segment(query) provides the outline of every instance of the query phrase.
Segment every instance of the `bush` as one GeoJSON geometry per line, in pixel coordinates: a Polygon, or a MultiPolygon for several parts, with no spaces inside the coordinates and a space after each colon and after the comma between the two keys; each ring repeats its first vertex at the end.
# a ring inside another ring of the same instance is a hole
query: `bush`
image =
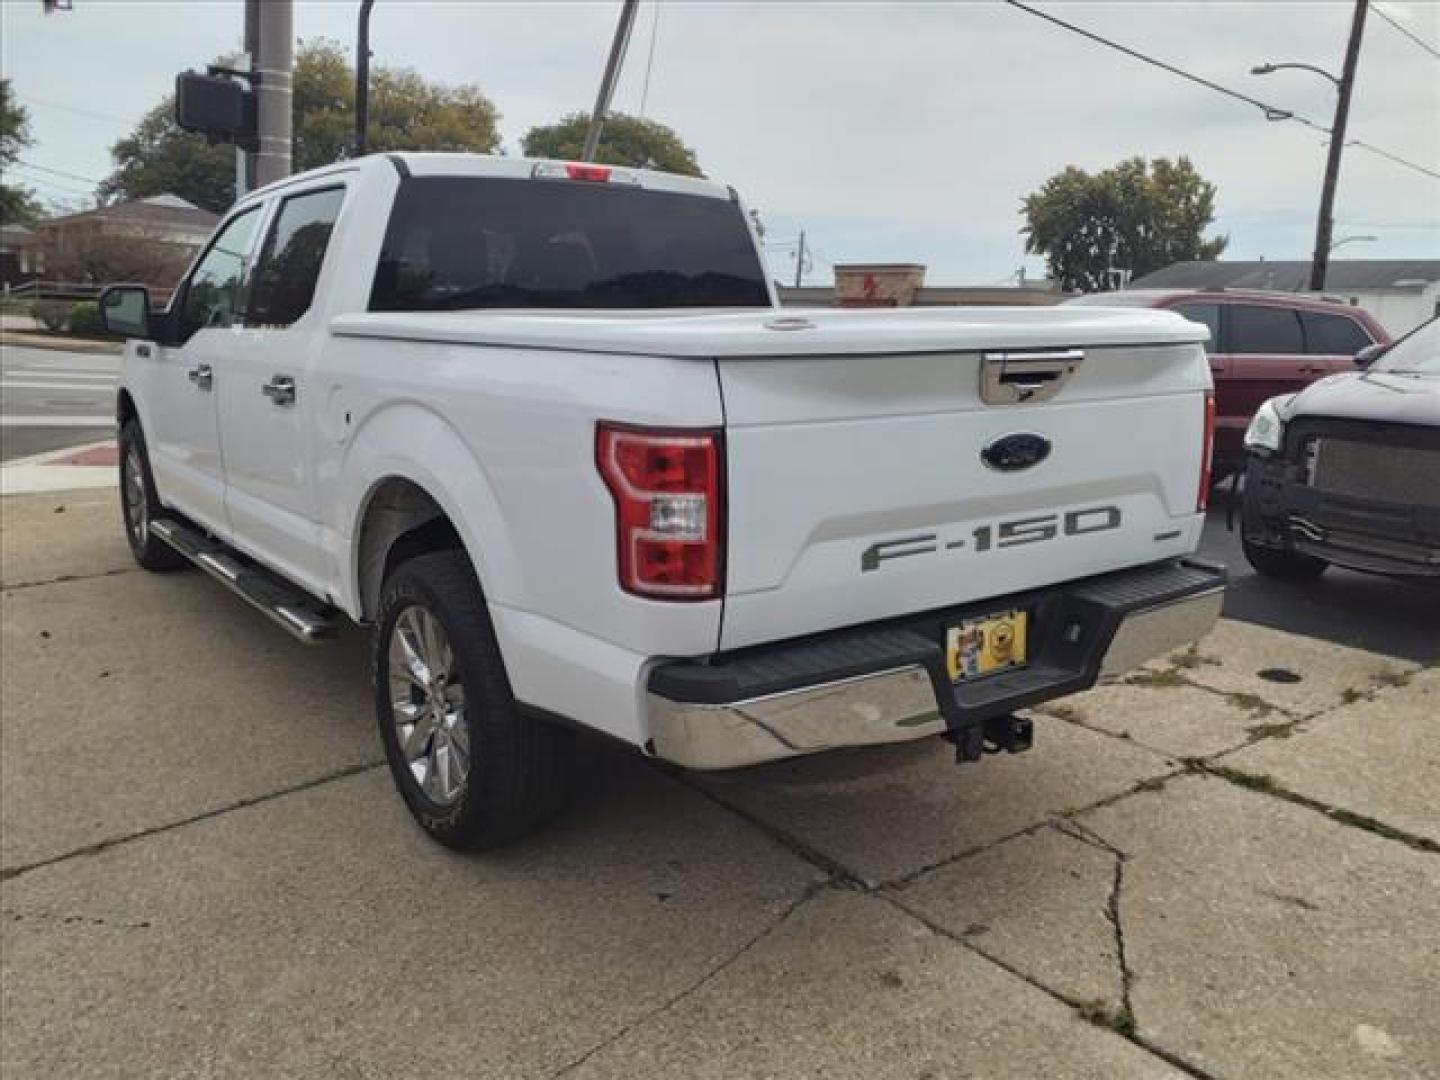
{"type": "Polygon", "coordinates": [[[32,316],[48,331],[59,331],[63,329],[70,314],[70,305],[63,301],[51,300],[40,300],[32,303],[30,310],[32,316]]]}
{"type": "Polygon", "coordinates": [[[102,327],[97,303],[88,301],[80,301],[69,306],[67,325],[70,332],[80,334],[98,334],[102,332],[102,327]]]}

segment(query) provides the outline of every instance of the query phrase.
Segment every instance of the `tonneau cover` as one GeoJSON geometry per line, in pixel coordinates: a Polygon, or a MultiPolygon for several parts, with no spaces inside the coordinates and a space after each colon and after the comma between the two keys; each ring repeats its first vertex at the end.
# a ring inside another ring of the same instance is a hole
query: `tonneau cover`
{"type": "Polygon", "coordinates": [[[1172,312],[1152,309],[1060,306],[1056,307],[965,307],[855,310],[787,309],[709,312],[681,311],[582,311],[476,310],[445,312],[375,312],[337,316],[329,325],[336,335],[404,340],[677,357],[718,358],[939,352],[1203,343],[1208,331],[1172,312]]]}

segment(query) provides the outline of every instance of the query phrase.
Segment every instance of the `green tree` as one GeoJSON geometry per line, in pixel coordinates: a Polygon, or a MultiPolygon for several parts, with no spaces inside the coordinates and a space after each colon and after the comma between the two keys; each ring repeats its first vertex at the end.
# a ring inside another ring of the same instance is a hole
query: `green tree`
{"type": "MultiPolygon", "coordinates": [[[[703,176],[694,151],[683,143],[675,131],[664,124],[615,112],[606,119],[595,160],[603,163],[648,168],[690,176],[703,176]]],[[[554,125],[533,127],[522,139],[523,152],[529,157],[574,160],[580,158],[589,124],[589,113],[573,112],[554,125]]]]}
{"type": "Polygon", "coordinates": [[[1026,252],[1045,255],[1049,275],[1065,290],[1103,291],[1116,287],[1110,271],[1123,269],[1136,278],[1178,261],[1215,260],[1228,245],[1228,237],[1204,238],[1203,233],[1213,220],[1216,188],[1200,176],[1188,159],[1182,156],[1178,160],[1131,158],[1094,175],[1072,166],[1049,178],[1039,191],[1024,198],[1026,252]]]}
{"type": "MultiPolygon", "coordinates": [[[[369,151],[408,150],[494,152],[499,145],[497,108],[474,86],[449,87],[429,82],[413,70],[371,67],[369,151]]],[[[134,132],[111,147],[116,169],[101,185],[100,196],[108,201],[172,193],[210,210],[221,211],[234,200],[234,150],[230,145],[208,145],[203,136],[181,131],[173,120],[173,98],[168,96],[142,119],[134,132]]],[[[353,149],[355,73],[340,46],[331,40],[301,41],[296,52],[293,82],[293,161],[296,172],[344,159],[353,149]]]]}
{"type": "Polygon", "coordinates": [[[4,172],[17,162],[19,153],[34,143],[30,134],[28,111],[15,100],[10,81],[0,77],[0,223],[31,221],[39,215],[39,207],[31,190],[20,186],[3,183],[4,172]]]}

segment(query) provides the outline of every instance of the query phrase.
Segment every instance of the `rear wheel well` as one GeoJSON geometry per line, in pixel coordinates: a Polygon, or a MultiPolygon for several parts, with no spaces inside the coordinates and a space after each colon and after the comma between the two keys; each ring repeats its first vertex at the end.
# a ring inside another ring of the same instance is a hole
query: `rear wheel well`
{"type": "Polygon", "coordinates": [[[358,582],[362,619],[371,620],[376,615],[384,582],[401,563],[422,554],[455,549],[464,552],[464,545],[457,529],[436,501],[419,486],[408,480],[393,477],[381,483],[372,494],[361,526],[358,556],[358,582]]]}

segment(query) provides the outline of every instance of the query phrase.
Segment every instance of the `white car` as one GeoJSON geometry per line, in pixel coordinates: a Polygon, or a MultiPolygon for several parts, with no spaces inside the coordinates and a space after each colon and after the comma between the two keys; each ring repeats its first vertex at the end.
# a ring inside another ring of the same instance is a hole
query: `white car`
{"type": "Polygon", "coordinates": [[[1202,530],[1213,408],[1201,327],[1172,313],[1131,308],[780,311],[746,213],[733,190],[712,181],[596,165],[462,155],[388,154],[301,174],[248,195],[229,212],[163,312],[152,312],[142,287],[112,286],[101,300],[107,326],[128,336],[118,402],[124,520],[135,558],[152,570],[194,562],[304,640],[324,639],[342,617],[374,626],[374,708],[395,781],[416,818],[435,838],[458,847],[498,844],[540,825],[562,805],[574,765],[574,724],[686,767],[721,769],[836,748],[945,734],[966,761],[989,749],[1025,749],[1031,730],[1014,710],[1066,694],[1203,635],[1220,611],[1224,570],[1189,560],[1202,530]]]}

